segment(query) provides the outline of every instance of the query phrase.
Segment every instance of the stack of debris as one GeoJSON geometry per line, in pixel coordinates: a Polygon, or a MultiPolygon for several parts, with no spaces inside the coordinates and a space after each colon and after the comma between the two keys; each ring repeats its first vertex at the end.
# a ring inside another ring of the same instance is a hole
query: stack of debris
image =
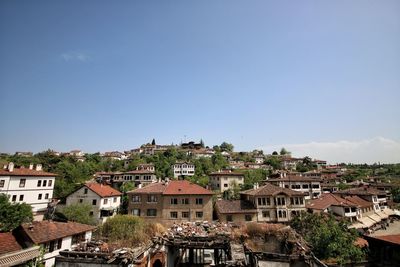
{"type": "Polygon", "coordinates": [[[164,237],[170,238],[181,237],[179,238],[186,237],[210,237],[214,236],[219,235],[229,236],[231,232],[231,229],[229,225],[221,223],[211,223],[206,221],[204,222],[183,222],[178,224],[174,224],[166,233],[164,237]]]}

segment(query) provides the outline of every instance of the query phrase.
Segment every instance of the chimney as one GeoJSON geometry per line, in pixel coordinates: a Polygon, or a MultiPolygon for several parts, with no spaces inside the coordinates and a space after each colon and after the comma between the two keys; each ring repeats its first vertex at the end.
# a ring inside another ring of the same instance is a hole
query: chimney
{"type": "Polygon", "coordinates": [[[33,165],[34,167],[33,163],[30,163],[29,168],[29,170],[33,170],[33,165]]]}
{"type": "Polygon", "coordinates": [[[13,162],[9,162],[8,167],[9,172],[13,172],[14,168],[14,163],[13,162]]]}
{"type": "Polygon", "coordinates": [[[36,171],[41,171],[42,169],[42,164],[37,164],[36,167],[36,171]]]}
{"type": "Polygon", "coordinates": [[[142,183],[138,184],[138,189],[141,189],[142,188],[142,184],[140,184],[142,183]]]}
{"type": "Polygon", "coordinates": [[[7,168],[7,164],[4,164],[3,169],[6,170],[7,168]]]}

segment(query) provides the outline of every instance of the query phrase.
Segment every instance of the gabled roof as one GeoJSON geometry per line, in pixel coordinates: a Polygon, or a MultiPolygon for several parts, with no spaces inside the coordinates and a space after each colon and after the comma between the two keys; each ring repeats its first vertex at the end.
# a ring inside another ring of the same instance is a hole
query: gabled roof
{"type": "Polygon", "coordinates": [[[256,208],[253,204],[252,202],[244,200],[218,200],[215,205],[215,206],[219,213],[224,214],[231,214],[250,213],[257,213],[257,209],[256,208]]]}
{"type": "Polygon", "coordinates": [[[323,193],[320,198],[311,200],[306,206],[308,208],[318,210],[324,210],[329,207],[332,206],[356,207],[358,206],[358,205],[338,196],[330,193],[323,193]]]}
{"type": "Polygon", "coordinates": [[[366,186],[362,186],[364,187],[349,188],[351,189],[341,190],[336,192],[337,194],[346,195],[370,195],[368,196],[375,195],[385,195],[387,194],[383,191],[378,190],[375,188],[368,187],[366,186]]]}
{"type": "Polygon", "coordinates": [[[345,196],[345,199],[361,207],[362,208],[366,207],[370,207],[373,206],[373,203],[365,200],[361,198],[356,195],[352,195],[354,196],[345,196]]]}
{"type": "Polygon", "coordinates": [[[22,250],[22,248],[20,244],[17,241],[12,232],[6,232],[4,233],[0,233],[0,255],[15,251],[22,250]]]}
{"type": "Polygon", "coordinates": [[[204,188],[199,185],[190,182],[185,180],[174,180],[169,182],[166,188],[163,193],[165,195],[213,195],[213,192],[204,188]]]}
{"type": "Polygon", "coordinates": [[[94,230],[96,227],[89,225],[82,224],[74,222],[70,222],[64,223],[65,222],[43,221],[35,221],[29,224],[22,224],[22,229],[31,240],[35,244],[41,244],[50,241],[55,240],[69,236],[72,236],[78,234],[83,233],[94,230]]]}
{"type": "Polygon", "coordinates": [[[123,173],[126,174],[134,174],[132,175],[139,174],[154,174],[154,171],[152,171],[143,169],[141,170],[134,170],[123,173]]]}
{"type": "Polygon", "coordinates": [[[35,169],[23,168],[14,168],[12,172],[11,172],[7,169],[0,169],[0,176],[37,176],[54,177],[58,175],[53,173],[42,171],[36,171],[35,169]]]}
{"type": "Polygon", "coordinates": [[[241,194],[257,196],[274,196],[280,194],[285,194],[290,196],[295,195],[300,196],[304,196],[303,192],[296,191],[286,188],[279,187],[271,184],[267,183],[263,186],[258,187],[260,188],[246,190],[241,192],[241,194]]]}
{"type": "Polygon", "coordinates": [[[165,182],[153,183],[138,189],[133,190],[128,193],[150,193],[168,195],[211,195],[214,193],[198,185],[185,180],[171,180],[173,181],[165,182]]]}
{"type": "Polygon", "coordinates": [[[212,176],[244,176],[244,174],[240,172],[236,172],[228,170],[224,170],[222,171],[213,172],[209,175],[212,176]]]}
{"type": "Polygon", "coordinates": [[[164,182],[159,182],[155,183],[152,183],[145,186],[144,187],[135,189],[128,192],[129,193],[142,193],[144,194],[149,193],[156,194],[160,194],[164,191],[166,187],[166,183],[164,182]]]}
{"type": "Polygon", "coordinates": [[[266,181],[271,182],[320,182],[323,180],[319,178],[307,177],[296,175],[287,175],[287,176],[280,178],[271,178],[266,181]]]}
{"type": "Polygon", "coordinates": [[[120,196],[123,194],[110,186],[94,182],[88,182],[90,183],[86,183],[84,186],[88,188],[98,195],[103,198],[106,197],[120,196]]]}

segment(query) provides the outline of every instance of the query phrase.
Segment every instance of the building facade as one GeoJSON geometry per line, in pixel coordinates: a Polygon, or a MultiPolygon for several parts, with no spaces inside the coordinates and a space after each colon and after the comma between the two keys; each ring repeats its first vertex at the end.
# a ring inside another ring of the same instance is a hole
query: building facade
{"type": "Polygon", "coordinates": [[[211,189],[216,191],[223,192],[225,191],[235,189],[233,188],[238,187],[240,188],[244,183],[244,176],[242,173],[229,170],[227,171],[222,171],[214,172],[209,175],[210,177],[210,183],[211,189]]]}
{"type": "Polygon", "coordinates": [[[42,220],[43,216],[47,209],[47,206],[51,201],[53,197],[53,192],[56,174],[43,171],[40,164],[36,165],[30,164],[29,168],[14,168],[14,164],[11,162],[0,170],[0,193],[4,193],[9,196],[11,202],[23,202],[31,205],[35,220],[42,220]]]}
{"type": "Polygon", "coordinates": [[[168,224],[178,221],[212,221],[212,192],[200,186],[184,180],[174,180],[167,182],[162,182],[154,183],[138,189],[128,192],[129,202],[128,213],[149,220],[162,222],[168,224]]]}
{"type": "Polygon", "coordinates": [[[107,185],[91,182],[92,183],[87,183],[66,197],[66,206],[74,204],[81,204],[83,203],[88,204],[92,207],[90,212],[90,216],[91,216],[99,223],[103,223],[110,217],[114,216],[117,212],[121,204],[121,199],[122,193],[111,187],[107,185]]]}
{"type": "Polygon", "coordinates": [[[174,178],[176,178],[184,176],[193,176],[195,173],[195,165],[191,163],[187,162],[177,162],[179,163],[175,163],[172,167],[173,173],[174,178]]]}
{"type": "Polygon", "coordinates": [[[267,182],[283,188],[287,188],[296,191],[304,193],[307,200],[312,199],[318,198],[322,194],[321,185],[321,178],[304,177],[299,175],[290,175],[282,174],[281,178],[268,179],[267,182]]]}

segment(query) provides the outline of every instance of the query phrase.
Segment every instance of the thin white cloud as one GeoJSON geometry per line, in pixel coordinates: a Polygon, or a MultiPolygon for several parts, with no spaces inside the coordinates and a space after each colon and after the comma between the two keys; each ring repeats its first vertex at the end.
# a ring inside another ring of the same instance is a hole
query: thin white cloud
{"type": "Polygon", "coordinates": [[[72,51],[74,52],[69,52],[63,53],[60,55],[63,60],[67,62],[76,61],[85,62],[89,60],[90,58],[88,55],[82,52],[76,52],[72,51]]]}
{"type": "Polygon", "coordinates": [[[346,141],[346,140],[334,142],[313,142],[301,144],[286,144],[265,146],[261,148],[267,153],[271,153],[273,151],[278,151],[283,147],[292,152],[292,155],[297,157],[308,156],[314,158],[327,160],[330,164],[339,163],[366,163],[370,164],[375,163],[400,163],[400,142],[382,137],[376,137],[374,138],[358,141],[346,141]]]}

